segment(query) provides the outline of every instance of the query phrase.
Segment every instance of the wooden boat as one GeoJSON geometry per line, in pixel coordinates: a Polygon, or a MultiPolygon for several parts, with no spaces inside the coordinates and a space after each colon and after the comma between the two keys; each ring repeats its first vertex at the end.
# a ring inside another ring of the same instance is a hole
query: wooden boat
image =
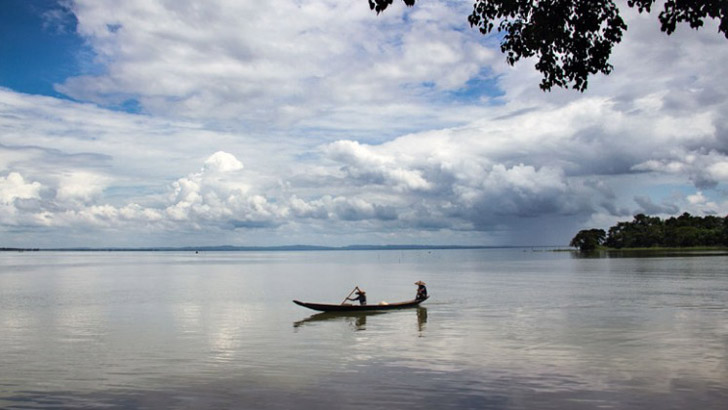
{"type": "Polygon", "coordinates": [[[324,304],[303,302],[296,300],[292,300],[296,304],[314,310],[326,312],[359,312],[382,311],[416,307],[427,299],[429,296],[421,300],[412,300],[403,302],[384,304],[361,305],[345,304],[324,304]]]}

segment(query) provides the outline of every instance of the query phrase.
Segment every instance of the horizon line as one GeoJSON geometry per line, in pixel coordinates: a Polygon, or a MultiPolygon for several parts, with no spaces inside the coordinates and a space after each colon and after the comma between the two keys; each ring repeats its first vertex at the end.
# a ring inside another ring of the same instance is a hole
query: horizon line
{"type": "Polygon", "coordinates": [[[156,246],[134,247],[52,247],[45,248],[35,247],[0,247],[0,251],[126,251],[246,251],[329,251],[374,250],[439,250],[478,249],[537,248],[555,248],[560,246],[554,245],[430,245],[417,245],[413,244],[397,245],[355,245],[335,246],[307,245],[250,246],[224,245],[202,246],[156,246]]]}

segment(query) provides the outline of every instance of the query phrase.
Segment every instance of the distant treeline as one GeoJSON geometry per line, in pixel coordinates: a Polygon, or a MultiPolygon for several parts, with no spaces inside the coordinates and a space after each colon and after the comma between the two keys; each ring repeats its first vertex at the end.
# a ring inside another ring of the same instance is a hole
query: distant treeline
{"type": "Polygon", "coordinates": [[[684,213],[678,217],[671,217],[666,220],[638,213],[631,222],[620,222],[609,228],[608,233],[601,229],[581,230],[572,240],[570,245],[585,251],[593,250],[600,246],[619,249],[624,248],[678,247],[719,246],[728,246],[728,217],[707,216],[701,217],[693,216],[688,213],[684,213]]]}

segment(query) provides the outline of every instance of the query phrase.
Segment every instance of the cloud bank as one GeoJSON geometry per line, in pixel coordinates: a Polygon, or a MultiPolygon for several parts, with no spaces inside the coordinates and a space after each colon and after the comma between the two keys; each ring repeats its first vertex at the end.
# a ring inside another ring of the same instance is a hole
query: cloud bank
{"type": "Polygon", "coordinates": [[[728,94],[725,41],[711,25],[697,32],[684,27],[669,38],[658,31],[656,18],[627,12],[629,32],[614,54],[615,73],[594,78],[585,94],[561,90],[543,94],[538,88],[538,75],[527,60],[508,68],[494,38],[484,38],[467,27],[468,2],[427,2],[412,9],[396,7],[377,17],[363,3],[332,1],[303,2],[131,2],[75,1],[69,5],[78,21],[77,31],[95,51],[94,69],[71,76],[55,88],[76,101],[0,90],[0,226],[7,246],[138,246],[212,244],[266,245],[300,243],[339,245],[354,243],[449,243],[499,245],[565,245],[578,228],[606,226],[640,212],[665,215],[683,212],[723,215],[728,213],[725,187],[728,182],[728,94]]]}

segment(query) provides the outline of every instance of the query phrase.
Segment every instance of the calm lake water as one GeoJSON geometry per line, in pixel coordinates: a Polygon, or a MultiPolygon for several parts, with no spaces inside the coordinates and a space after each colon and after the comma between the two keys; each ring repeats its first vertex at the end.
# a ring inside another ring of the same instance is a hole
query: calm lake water
{"type": "Polygon", "coordinates": [[[293,409],[447,409],[725,409],[728,402],[728,255],[699,255],[664,257],[578,258],[570,253],[520,249],[281,252],[56,252],[0,253],[0,408],[293,409]],[[291,299],[339,304],[356,284],[366,290],[370,303],[413,299],[417,280],[427,281],[431,297],[421,308],[367,315],[320,315],[291,303],[291,299]]]}

